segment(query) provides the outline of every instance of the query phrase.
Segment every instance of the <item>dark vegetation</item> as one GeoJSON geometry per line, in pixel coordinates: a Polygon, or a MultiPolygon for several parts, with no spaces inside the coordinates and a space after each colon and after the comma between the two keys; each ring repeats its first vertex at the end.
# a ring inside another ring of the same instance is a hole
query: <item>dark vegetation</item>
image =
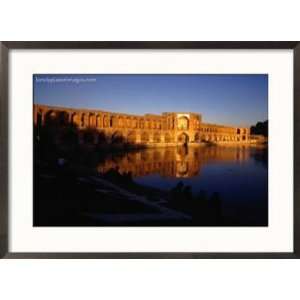
{"type": "Polygon", "coordinates": [[[252,134],[259,135],[263,135],[264,137],[268,137],[268,120],[267,120],[263,122],[260,122],[256,123],[256,125],[250,127],[250,133],[252,134]]]}

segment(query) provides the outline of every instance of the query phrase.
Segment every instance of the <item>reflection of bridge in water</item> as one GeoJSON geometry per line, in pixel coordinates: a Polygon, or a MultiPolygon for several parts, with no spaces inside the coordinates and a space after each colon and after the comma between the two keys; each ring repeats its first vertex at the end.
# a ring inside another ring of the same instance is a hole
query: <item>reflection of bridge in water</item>
{"type": "Polygon", "coordinates": [[[201,172],[201,168],[208,163],[221,162],[244,162],[248,160],[250,154],[246,147],[242,146],[238,147],[207,147],[184,147],[154,148],[146,149],[136,152],[131,152],[121,155],[112,155],[108,158],[103,163],[98,166],[98,171],[104,173],[113,168],[117,168],[121,174],[131,172],[134,177],[139,177],[157,173],[163,177],[169,177],[186,178],[196,176],[201,172]]]}

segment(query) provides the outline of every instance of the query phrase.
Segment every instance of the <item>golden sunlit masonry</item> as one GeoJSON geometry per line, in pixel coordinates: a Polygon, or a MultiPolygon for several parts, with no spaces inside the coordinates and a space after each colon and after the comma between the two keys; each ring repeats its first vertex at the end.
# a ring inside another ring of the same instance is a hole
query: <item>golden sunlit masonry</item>
{"type": "MultiPolygon", "coordinates": [[[[250,128],[242,127],[235,127],[216,124],[211,124],[202,122],[202,114],[187,112],[189,113],[165,112],[160,115],[146,114],[142,116],[88,109],[77,109],[71,108],[40,105],[36,104],[34,107],[34,122],[37,127],[44,125],[49,120],[54,119],[58,120],[61,124],[67,123],[76,125],[80,129],[85,129],[90,128],[94,129],[94,143],[98,145],[105,136],[106,142],[110,142],[125,141],[134,144],[143,144],[149,146],[164,146],[180,144],[188,144],[190,145],[202,143],[231,144],[237,143],[241,144],[256,143],[262,141],[264,137],[250,135],[250,128]]],[[[79,135],[80,142],[84,143],[84,137],[79,135]]]]}

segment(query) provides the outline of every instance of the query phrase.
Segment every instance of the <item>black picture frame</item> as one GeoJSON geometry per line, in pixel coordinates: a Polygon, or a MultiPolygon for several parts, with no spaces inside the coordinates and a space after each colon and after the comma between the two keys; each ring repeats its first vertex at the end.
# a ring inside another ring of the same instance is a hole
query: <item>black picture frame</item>
{"type": "Polygon", "coordinates": [[[22,42],[0,42],[0,258],[56,258],[81,258],[90,259],[99,258],[103,259],[108,258],[134,258],[138,259],[143,258],[155,259],[192,258],[252,258],[261,259],[272,258],[289,259],[300,258],[300,144],[300,42],[294,41],[287,41],[283,42],[275,41],[245,42],[181,42],[177,41],[167,42],[156,41],[152,42],[78,42],[74,41],[70,42],[22,42]],[[186,253],[170,252],[100,253],[16,253],[9,252],[9,228],[8,224],[9,218],[8,204],[9,200],[8,188],[9,182],[9,113],[8,109],[9,105],[9,91],[8,87],[9,81],[9,52],[15,49],[247,49],[289,49],[293,50],[294,62],[294,242],[294,251],[286,253],[227,253],[206,253],[202,252],[198,253],[190,252],[186,253]]]}

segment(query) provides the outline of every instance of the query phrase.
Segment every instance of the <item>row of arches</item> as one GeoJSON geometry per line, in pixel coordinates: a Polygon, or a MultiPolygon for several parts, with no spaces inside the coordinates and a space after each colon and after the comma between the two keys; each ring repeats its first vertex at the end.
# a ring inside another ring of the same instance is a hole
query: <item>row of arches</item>
{"type": "Polygon", "coordinates": [[[177,128],[179,130],[188,130],[190,127],[190,119],[184,116],[178,118],[172,117],[144,116],[144,117],[120,115],[116,114],[91,112],[79,111],[61,111],[53,109],[45,110],[47,109],[38,109],[36,113],[36,117],[39,123],[43,124],[44,122],[48,122],[54,119],[61,118],[64,123],[68,122],[76,125],[81,128],[93,127],[98,128],[110,128],[155,129],[173,130],[177,128]]]}
{"type": "Polygon", "coordinates": [[[195,142],[235,142],[246,141],[247,139],[247,135],[224,135],[208,134],[204,134],[196,133],[194,139],[195,142]]]}
{"type": "Polygon", "coordinates": [[[174,136],[169,133],[162,134],[159,132],[155,132],[151,134],[146,131],[140,132],[134,131],[130,131],[125,134],[120,131],[116,131],[111,134],[107,134],[103,131],[86,131],[82,137],[83,141],[89,143],[93,142],[94,143],[111,143],[116,144],[121,143],[125,143],[125,142],[134,144],[137,143],[150,143],[148,142],[155,143],[171,143],[175,142],[174,136]]]}
{"type": "Polygon", "coordinates": [[[168,126],[166,120],[158,118],[152,119],[153,118],[136,117],[112,115],[104,113],[99,114],[95,113],[85,113],[71,112],[50,110],[45,112],[40,110],[37,113],[36,117],[38,125],[42,125],[45,123],[53,122],[53,120],[58,121],[62,125],[67,123],[71,123],[76,125],[80,128],[85,128],[89,127],[96,128],[108,128],[147,129],[171,129],[172,125],[169,124],[170,128],[168,126]]]}
{"type": "Polygon", "coordinates": [[[38,128],[43,124],[54,123],[58,125],[75,124],[81,129],[93,128],[99,131],[114,131],[119,133],[109,139],[115,141],[126,141],[130,143],[162,143],[186,143],[190,142],[194,143],[207,142],[234,142],[245,141],[248,139],[247,134],[247,129],[243,128],[230,128],[229,132],[223,132],[214,131],[204,132],[200,130],[192,134],[184,129],[188,129],[190,120],[185,116],[178,118],[178,126],[182,133],[177,136],[174,135],[175,131],[164,132],[160,130],[165,129],[164,124],[174,128],[175,120],[167,116],[165,121],[158,119],[131,117],[101,113],[78,112],[70,111],[48,110],[42,110],[38,109],[35,116],[38,128]],[[149,131],[145,129],[152,129],[154,132],[149,131]]]}

